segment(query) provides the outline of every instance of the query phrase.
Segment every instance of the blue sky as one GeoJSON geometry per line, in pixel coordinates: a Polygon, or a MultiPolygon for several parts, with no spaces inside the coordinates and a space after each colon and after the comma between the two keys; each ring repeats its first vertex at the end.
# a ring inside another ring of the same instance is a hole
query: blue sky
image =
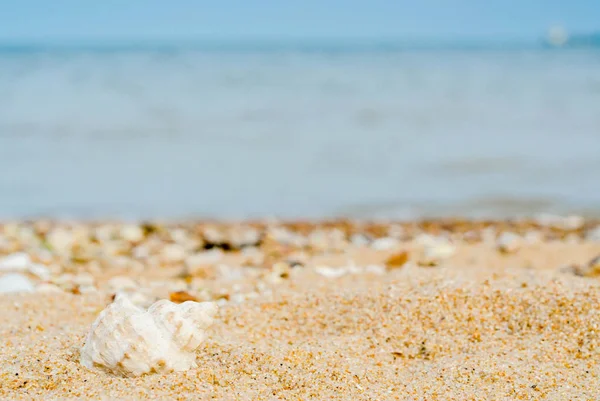
{"type": "Polygon", "coordinates": [[[261,38],[272,39],[367,38],[440,39],[500,39],[535,40],[552,24],[562,24],[571,31],[586,32],[600,29],[600,0],[327,0],[95,0],[0,0],[0,41],[92,41],[261,38]]]}

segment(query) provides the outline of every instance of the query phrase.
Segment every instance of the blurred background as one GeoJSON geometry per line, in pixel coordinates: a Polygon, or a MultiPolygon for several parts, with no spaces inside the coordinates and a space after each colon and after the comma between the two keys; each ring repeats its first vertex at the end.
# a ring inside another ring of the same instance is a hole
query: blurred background
{"type": "Polygon", "coordinates": [[[163,1],[0,0],[0,218],[190,218],[324,217],[399,218],[452,216],[499,217],[552,213],[600,214],[600,2],[596,0],[529,0],[521,3],[502,0],[413,0],[163,1]]]}

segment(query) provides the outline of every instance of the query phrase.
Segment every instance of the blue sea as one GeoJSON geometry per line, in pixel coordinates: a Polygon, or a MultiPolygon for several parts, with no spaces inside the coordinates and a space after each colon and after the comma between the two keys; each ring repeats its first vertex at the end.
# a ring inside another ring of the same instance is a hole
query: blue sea
{"type": "Polygon", "coordinates": [[[142,46],[72,47],[10,46],[0,47],[0,218],[212,218],[305,217],[410,218],[427,216],[508,217],[546,213],[600,215],[600,49],[547,49],[540,46],[415,48],[398,46],[282,46],[142,46]]]}

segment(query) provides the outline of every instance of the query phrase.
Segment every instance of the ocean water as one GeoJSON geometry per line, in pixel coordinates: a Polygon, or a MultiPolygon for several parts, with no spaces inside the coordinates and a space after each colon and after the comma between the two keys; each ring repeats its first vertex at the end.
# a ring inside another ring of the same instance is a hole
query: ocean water
{"type": "Polygon", "coordinates": [[[65,49],[5,48],[0,50],[0,218],[32,217],[117,218],[224,218],[353,216],[359,218],[404,218],[423,216],[507,217],[543,213],[572,213],[600,216],[600,50],[496,49],[300,49],[283,47],[272,49],[221,49],[181,48],[65,49]]]}

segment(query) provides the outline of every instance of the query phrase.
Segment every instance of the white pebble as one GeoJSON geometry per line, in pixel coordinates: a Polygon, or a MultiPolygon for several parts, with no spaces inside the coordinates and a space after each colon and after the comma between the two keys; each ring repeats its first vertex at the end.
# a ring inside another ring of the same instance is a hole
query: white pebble
{"type": "Polygon", "coordinates": [[[592,229],[591,229],[586,232],[585,239],[588,241],[596,242],[600,242],[600,226],[598,226],[592,229]]]}
{"type": "Polygon", "coordinates": [[[47,293],[62,293],[63,291],[57,286],[53,284],[47,283],[41,283],[43,284],[39,284],[36,288],[36,292],[47,293]]]}
{"type": "Polygon", "coordinates": [[[316,267],[315,268],[315,272],[320,275],[329,278],[338,278],[343,276],[347,274],[348,273],[347,269],[343,268],[334,268],[327,266],[318,266],[316,267]]]}
{"type": "Polygon", "coordinates": [[[87,273],[83,272],[85,273],[80,273],[76,276],[73,279],[73,283],[78,285],[81,287],[86,287],[93,286],[95,281],[93,276],[91,274],[87,273]]]}
{"type": "Polygon", "coordinates": [[[5,293],[32,292],[36,289],[28,278],[21,274],[14,273],[10,273],[0,277],[0,294],[5,293]]]}
{"type": "Polygon", "coordinates": [[[108,281],[107,286],[110,292],[117,292],[127,290],[134,290],[138,288],[138,284],[133,280],[128,277],[122,276],[115,276],[108,281]]]}
{"type": "Polygon", "coordinates": [[[521,236],[511,232],[503,232],[499,237],[496,243],[496,245],[499,251],[505,253],[514,253],[520,248],[522,240],[521,236]]]}
{"type": "Polygon", "coordinates": [[[186,251],[184,247],[178,244],[167,244],[162,250],[161,255],[164,261],[168,263],[175,263],[182,262],[186,257],[186,251]]]}
{"type": "Polygon", "coordinates": [[[425,265],[434,266],[438,264],[442,261],[448,259],[453,256],[456,250],[455,246],[449,242],[440,240],[435,241],[437,242],[425,245],[422,258],[420,262],[425,265]]]}
{"type": "Polygon", "coordinates": [[[7,256],[0,260],[0,270],[8,270],[17,271],[26,270],[31,263],[30,257],[26,253],[20,252],[19,253],[15,253],[7,256]]]}
{"type": "Polygon", "coordinates": [[[41,280],[46,281],[50,279],[50,270],[45,265],[34,263],[32,261],[28,254],[22,252],[18,252],[7,256],[0,261],[0,270],[5,271],[12,271],[27,272],[36,276],[41,280]]]}
{"type": "Polygon", "coordinates": [[[142,241],[144,238],[144,231],[140,226],[131,224],[133,225],[126,225],[121,228],[120,233],[121,238],[128,242],[135,243],[142,241]]]}
{"type": "Polygon", "coordinates": [[[201,266],[212,265],[220,261],[223,257],[223,252],[219,249],[215,249],[207,251],[196,253],[187,257],[185,260],[185,263],[188,268],[192,268],[201,266]]]}
{"type": "Polygon", "coordinates": [[[388,250],[396,248],[399,244],[398,240],[394,238],[388,237],[385,237],[374,240],[371,244],[371,247],[376,250],[388,250]]]}

